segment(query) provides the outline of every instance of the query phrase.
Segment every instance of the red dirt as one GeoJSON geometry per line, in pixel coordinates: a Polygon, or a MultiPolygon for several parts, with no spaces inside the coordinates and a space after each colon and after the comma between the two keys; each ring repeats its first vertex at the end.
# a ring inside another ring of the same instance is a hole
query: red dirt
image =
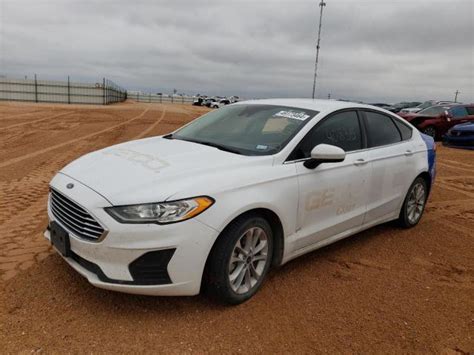
{"type": "Polygon", "coordinates": [[[119,142],[166,133],[206,111],[190,105],[126,103],[109,106],[95,106],[0,103],[0,347],[2,352],[156,352],[179,353],[187,352],[384,353],[418,352],[463,353],[474,351],[474,152],[440,147],[438,151],[438,177],[424,217],[417,228],[405,231],[390,224],[380,226],[300,258],[271,273],[262,290],[251,301],[236,307],[217,306],[202,296],[183,298],[160,298],[126,295],[96,289],[64,263],[43,238],[42,232],[47,222],[45,207],[49,179],[66,163],[88,152],[119,142]]]}

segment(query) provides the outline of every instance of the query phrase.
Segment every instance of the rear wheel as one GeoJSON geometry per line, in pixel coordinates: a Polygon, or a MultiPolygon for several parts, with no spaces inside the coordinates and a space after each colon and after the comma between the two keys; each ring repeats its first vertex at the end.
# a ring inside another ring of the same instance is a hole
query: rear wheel
{"type": "Polygon", "coordinates": [[[428,126],[423,129],[422,132],[423,133],[430,136],[434,138],[436,138],[437,134],[436,128],[433,126],[428,126]]]}
{"type": "Polygon", "coordinates": [[[410,228],[414,226],[418,223],[422,216],[425,207],[428,194],[427,185],[426,181],[422,178],[418,177],[412,184],[409,189],[400,213],[399,220],[400,225],[406,228],[410,228]]]}
{"type": "Polygon", "coordinates": [[[206,273],[206,289],[210,296],[223,303],[232,304],[238,304],[244,302],[253,296],[259,289],[267,273],[271,263],[273,243],[273,235],[270,226],[266,220],[257,216],[250,216],[241,218],[233,222],[220,236],[209,257],[206,273]]]}

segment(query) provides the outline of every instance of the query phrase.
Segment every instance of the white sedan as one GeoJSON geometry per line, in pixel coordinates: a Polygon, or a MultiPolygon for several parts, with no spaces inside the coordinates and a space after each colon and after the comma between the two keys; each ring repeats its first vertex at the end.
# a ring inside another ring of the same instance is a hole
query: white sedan
{"type": "Polygon", "coordinates": [[[232,102],[228,99],[221,99],[221,100],[213,102],[211,102],[209,107],[212,108],[218,108],[222,107],[226,105],[228,105],[232,102]]]}
{"type": "Polygon", "coordinates": [[[51,181],[48,205],[49,224],[45,236],[70,265],[97,287],[131,293],[153,295],[196,295],[203,289],[220,301],[232,304],[240,303],[252,297],[261,286],[270,267],[281,265],[301,255],[384,222],[398,220],[402,227],[413,227],[420,221],[435,174],[435,146],[433,141],[396,115],[376,107],[348,102],[298,99],[277,99],[240,102],[208,113],[171,134],[123,143],[85,155],[62,169],[51,181]]]}

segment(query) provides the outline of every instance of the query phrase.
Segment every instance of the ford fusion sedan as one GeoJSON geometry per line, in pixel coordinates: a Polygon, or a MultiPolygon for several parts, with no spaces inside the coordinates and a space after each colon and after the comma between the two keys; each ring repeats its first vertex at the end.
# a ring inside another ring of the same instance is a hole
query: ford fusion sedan
{"type": "Polygon", "coordinates": [[[51,181],[48,205],[49,225],[44,235],[70,265],[97,287],[131,293],[153,295],[195,295],[204,290],[216,299],[229,304],[238,304],[252,297],[260,288],[270,268],[284,264],[299,256],[381,223],[396,220],[404,227],[413,227],[420,221],[435,175],[435,147],[433,139],[422,134],[410,124],[396,115],[369,105],[321,100],[274,99],[239,102],[208,113],[170,134],[120,144],[88,154],[64,167],[51,181]]]}
{"type": "Polygon", "coordinates": [[[433,106],[421,111],[417,114],[406,114],[401,116],[415,126],[422,132],[436,139],[440,139],[451,127],[461,123],[474,122],[474,104],[468,105],[461,105],[457,104],[455,105],[443,105],[433,106]]]}

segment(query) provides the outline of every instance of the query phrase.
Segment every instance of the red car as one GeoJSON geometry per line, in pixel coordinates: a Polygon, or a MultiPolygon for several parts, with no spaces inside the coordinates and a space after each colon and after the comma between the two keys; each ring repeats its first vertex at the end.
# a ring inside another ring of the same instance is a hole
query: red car
{"type": "Polygon", "coordinates": [[[415,114],[401,114],[399,115],[418,128],[418,130],[436,139],[440,139],[450,128],[458,124],[468,122],[474,122],[474,104],[464,105],[466,104],[459,105],[453,104],[455,105],[438,105],[427,108],[415,114]]]}

